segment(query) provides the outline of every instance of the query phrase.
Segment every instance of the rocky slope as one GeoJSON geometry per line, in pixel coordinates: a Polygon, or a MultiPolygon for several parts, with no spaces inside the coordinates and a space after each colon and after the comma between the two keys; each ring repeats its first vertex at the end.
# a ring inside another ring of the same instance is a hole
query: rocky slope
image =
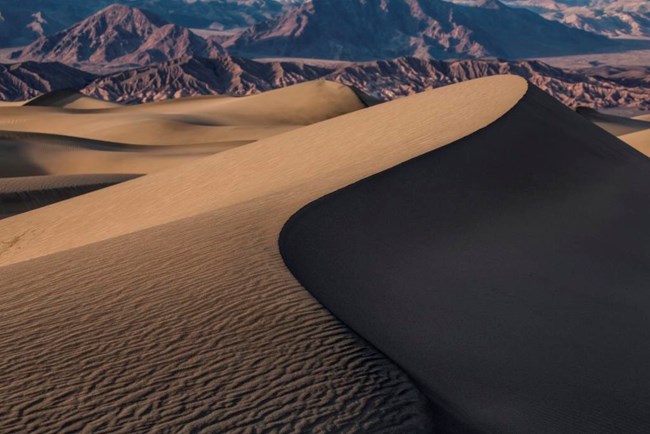
{"type": "Polygon", "coordinates": [[[190,55],[212,57],[223,53],[223,48],[216,42],[199,37],[186,28],[169,23],[156,15],[147,11],[122,5],[111,5],[68,29],[50,36],[43,36],[30,45],[12,54],[12,58],[18,60],[54,61],[76,66],[84,66],[90,69],[94,69],[132,65],[145,65],[190,55]]]}
{"type": "Polygon", "coordinates": [[[291,9],[274,21],[259,24],[228,41],[224,44],[232,54],[260,57],[300,57],[359,60],[410,56],[444,58],[453,57],[477,57],[494,56],[512,58],[559,55],[600,50],[617,44],[608,39],[547,20],[528,10],[508,7],[496,0],[481,0],[471,7],[438,0],[314,0],[291,9]]]}
{"type": "Polygon", "coordinates": [[[40,64],[32,62],[14,65],[1,65],[0,70],[0,99],[7,101],[28,99],[42,93],[63,88],[75,88],[90,96],[125,103],[148,102],[180,97],[217,94],[244,95],[316,79],[327,79],[350,85],[381,99],[390,99],[461,81],[498,74],[514,74],[524,77],[569,106],[602,107],[623,107],[650,111],[650,84],[647,73],[638,68],[609,70],[597,69],[581,72],[571,72],[536,61],[467,60],[431,60],[409,57],[350,64],[307,64],[303,62],[261,62],[238,57],[224,56],[210,59],[189,56],[162,63],[101,76],[97,76],[56,63],[40,64]]]}
{"type": "Polygon", "coordinates": [[[0,64],[0,100],[4,101],[25,100],[30,99],[39,95],[61,89],[69,88],[82,89],[97,78],[93,75],[58,63],[47,63],[26,62],[9,65],[0,64]]]}

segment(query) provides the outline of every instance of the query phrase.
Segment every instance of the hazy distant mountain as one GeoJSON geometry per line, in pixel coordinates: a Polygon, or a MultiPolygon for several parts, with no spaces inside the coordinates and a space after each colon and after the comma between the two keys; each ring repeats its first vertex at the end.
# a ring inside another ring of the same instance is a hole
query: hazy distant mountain
{"type": "Polygon", "coordinates": [[[650,110],[650,85],[642,71],[620,69],[610,72],[611,78],[602,77],[606,71],[594,71],[594,75],[564,71],[536,61],[463,60],[447,61],[407,57],[353,64],[314,66],[298,62],[260,62],[237,57],[222,56],[211,59],[188,57],[104,76],[96,76],[55,63],[37,64],[0,65],[0,100],[20,100],[33,97],[41,93],[63,88],[76,88],[88,95],[108,100],[128,103],[159,100],[187,96],[221,94],[244,95],[320,78],[337,81],[357,88],[383,99],[390,99],[457,82],[490,75],[510,73],[523,76],[569,106],[606,107],[623,106],[650,110]]]}
{"type": "Polygon", "coordinates": [[[482,0],[473,7],[458,5],[439,0],[314,0],[291,9],[272,22],[258,24],[225,44],[232,53],[254,57],[267,56],[308,57],[357,60],[385,58],[407,55],[442,58],[495,56],[509,58],[558,55],[598,50],[614,43],[608,39],[547,20],[528,10],[508,7],[496,0],[482,0]]]}
{"type": "Polygon", "coordinates": [[[55,61],[71,65],[86,65],[94,67],[104,66],[145,65],[190,55],[212,57],[223,53],[223,48],[214,41],[203,39],[185,28],[168,22],[156,15],[146,11],[121,5],[111,5],[79,23],[67,29],[50,36],[43,36],[25,48],[12,54],[12,58],[19,60],[55,61]]]}
{"type": "MultiPolygon", "coordinates": [[[[102,9],[116,2],[115,0],[8,0],[0,3],[0,47],[15,47],[29,44],[43,34],[50,35],[66,28],[84,19],[102,9]]],[[[119,3],[149,10],[173,23],[187,27],[225,29],[236,27],[247,27],[255,23],[277,16],[282,10],[283,4],[273,0],[120,0],[119,3]]]]}
{"type": "MultiPolygon", "coordinates": [[[[549,19],[559,21],[569,26],[609,36],[650,36],[650,1],[646,0],[501,0],[511,6],[523,7],[534,11],[549,19]]],[[[450,0],[457,3],[472,4],[477,0],[450,0]]]]}

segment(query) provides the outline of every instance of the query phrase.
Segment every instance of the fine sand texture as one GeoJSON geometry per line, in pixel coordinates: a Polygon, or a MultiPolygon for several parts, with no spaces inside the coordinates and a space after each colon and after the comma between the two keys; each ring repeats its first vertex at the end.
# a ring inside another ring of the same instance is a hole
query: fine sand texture
{"type": "Polygon", "coordinates": [[[533,86],[515,108],[488,127],[468,137],[317,200],[295,214],[283,230],[280,247],[290,269],[323,306],[406,370],[431,400],[443,407],[437,420],[441,432],[528,433],[647,433],[650,426],[650,349],[647,332],[650,328],[650,159],[568,109],[533,86]]]}
{"type": "Polygon", "coordinates": [[[315,199],[466,136],[493,123],[517,104],[528,88],[523,78],[499,76],[458,84],[351,113],[0,221],[0,283],[0,389],[0,431],[179,432],[433,432],[436,411],[402,371],[336,320],[305,291],[285,267],[278,246],[279,231],[292,214],[315,199]]]}

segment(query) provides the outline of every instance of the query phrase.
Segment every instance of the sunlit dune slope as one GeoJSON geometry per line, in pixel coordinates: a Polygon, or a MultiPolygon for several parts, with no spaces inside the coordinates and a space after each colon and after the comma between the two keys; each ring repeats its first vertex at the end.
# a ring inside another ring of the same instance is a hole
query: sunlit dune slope
{"type": "Polygon", "coordinates": [[[619,136],[619,138],[631,146],[637,149],[642,152],[646,155],[650,157],[650,128],[648,129],[639,131],[619,136]]]}
{"type": "Polygon", "coordinates": [[[461,138],[496,121],[518,103],[528,87],[523,79],[502,76],[451,86],[345,115],[1,221],[0,313],[0,388],[0,430],[29,432],[75,430],[119,432],[160,431],[363,432],[432,432],[434,428],[430,406],[402,371],[348,331],[308,295],[284,266],[277,244],[281,226],[300,207],[328,193],[461,138]]]}

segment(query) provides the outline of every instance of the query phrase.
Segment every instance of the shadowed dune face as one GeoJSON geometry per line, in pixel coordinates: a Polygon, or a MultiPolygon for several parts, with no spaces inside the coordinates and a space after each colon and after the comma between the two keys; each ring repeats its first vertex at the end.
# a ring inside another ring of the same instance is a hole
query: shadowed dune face
{"type": "Polygon", "coordinates": [[[526,91],[526,81],[513,77],[497,77],[445,88],[359,111],[125,183],[0,221],[1,260],[0,323],[0,382],[4,398],[0,403],[0,430],[18,431],[73,430],[131,432],[140,430],[338,432],[432,432],[436,428],[427,402],[403,372],[340,324],[302,288],[285,267],[276,242],[283,224],[298,209],[319,197],[463,137],[495,121],[514,106],[526,91]]]}
{"type": "Polygon", "coordinates": [[[481,432],[598,433],[645,433],[650,425],[648,401],[650,353],[645,330],[650,329],[650,263],[648,222],[650,218],[650,159],[564,107],[536,88],[530,88],[521,102],[499,120],[472,135],[319,199],[295,214],[284,227],[280,244],[286,263],[298,280],[331,312],[406,370],[432,401],[444,408],[443,427],[481,432]]]}

